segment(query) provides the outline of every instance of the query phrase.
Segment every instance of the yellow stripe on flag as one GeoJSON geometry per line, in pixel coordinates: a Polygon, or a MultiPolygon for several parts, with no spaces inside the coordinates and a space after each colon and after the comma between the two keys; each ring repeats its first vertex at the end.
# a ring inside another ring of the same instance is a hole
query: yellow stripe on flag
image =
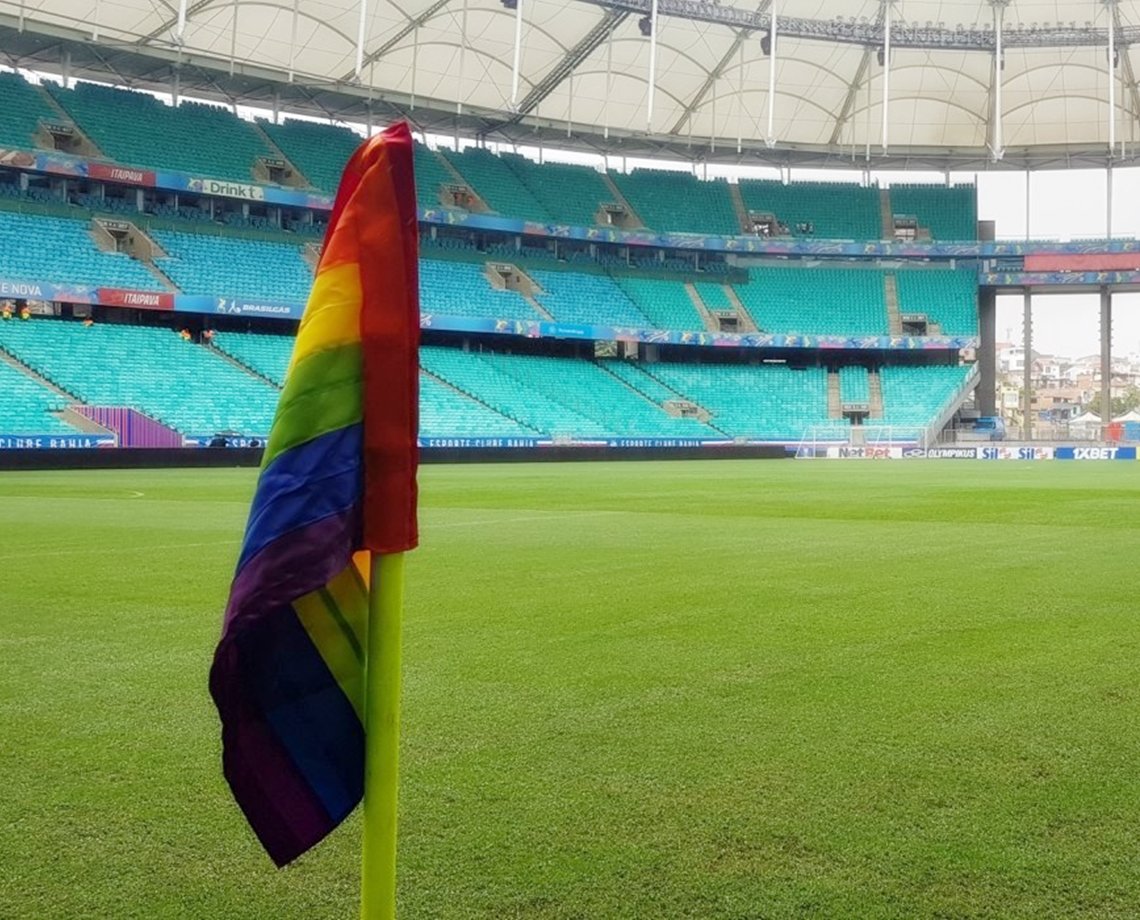
{"type": "Polygon", "coordinates": [[[303,358],[320,351],[360,341],[360,313],[363,296],[359,265],[355,263],[347,263],[323,270],[316,277],[298,333],[290,365],[290,371],[303,358]]]}

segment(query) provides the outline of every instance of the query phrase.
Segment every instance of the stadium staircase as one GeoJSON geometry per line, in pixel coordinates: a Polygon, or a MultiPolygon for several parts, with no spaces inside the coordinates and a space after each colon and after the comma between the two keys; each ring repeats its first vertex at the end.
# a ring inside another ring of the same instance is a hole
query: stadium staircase
{"type": "MultiPolygon", "coordinates": [[[[106,429],[89,422],[69,407],[76,399],[3,348],[0,342],[0,391],[4,396],[3,427],[6,434],[62,435],[83,432],[106,434],[106,429]]],[[[16,319],[7,322],[22,322],[16,319]]]]}
{"type": "Polygon", "coordinates": [[[884,415],[882,386],[880,377],[878,371],[872,370],[868,372],[868,380],[870,395],[870,419],[882,419],[884,415]]]}
{"type": "Polygon", "coordinates": [[[601,175],[612,197],[613,201],[621,206],[629,217],[630,224],[629,229],[637,229],[645,227],[645,223],[630,204],[628,200],[620,190],[607,171],[601,175]]]}
{"type": "Polygon", "coordinates": [[[309,266],[311,270],[315,273],[320,260],[322,250],[321,244],[313,242],[307,243],[302,251],[302,257],[309,266]]]}
{"type": "Polygon", "coordinates": [[[720,325],[718,320],[714,318],[697,289],[694,283],[690,282],[685,282],[684,287],[686,292],[695,309],[700,317],[705,329],[716,332],[720,330],[720,325]]]}
{"type": "Polygon", "coordinates": [[[843,417],[840,387],[840,380],[838,371],[831,368],[828,372],[827,384],[828,414],[829,419],[840,419],[843,417]]]}
{"type": "Polygon", "coordinates": [[[883,240],[893,240],[895,235],[894,218],[889,189],[884,187],[879,189],[879,202],[881,225],[881,235],[883,240]]]}
{"type": "Polygon", "coordinates": [[[753,228],[748,209],[743,199],[740,188],[739,183],[729,183],[729,189],[730,197],[740,225],[740,232],[750,236],[753,232],[753,228]]]}
{"type": "Polygon", "coordinates": [[[889,335],[897,336],[902,334],[902,324],[900,312],[897,278],[893,272],[885,272],[884,277],[884,295],[887,311],[889,335]]]}
{"type": "Polygon", "coordinates": [[[727,284],[723,286],[729,299],[733,304],[736,311],[741,332],[758,332],[762,331],[740,298],[738,293],[734,287],[727,284]]]}
{"type": "Polygon", "coordinates": [[[282,389],[282,384],[270,376],[215,345],[203,342],[201,346],[210,351],[224,361],[229,363],[243,372],[252,376],[278,389],[282,389]]]}

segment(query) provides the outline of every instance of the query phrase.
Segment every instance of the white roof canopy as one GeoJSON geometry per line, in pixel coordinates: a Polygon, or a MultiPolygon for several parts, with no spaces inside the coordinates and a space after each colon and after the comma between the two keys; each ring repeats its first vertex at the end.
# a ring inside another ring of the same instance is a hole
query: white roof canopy
{"type": "Polygon", "coordinates": [[[370,109],[378,122],[404,113],[427,131],[481,135],[510,142],[586,146],[620,153],[766,162],[862,165],[869,152],[872,168],[1103,165],[1110,156],[1132,160],[1137,144],[1140,0],[511,0],[0,0],[0,62],[148,86],[169,88],[176,71],[183,92],[364,120],[370,109]],[[521,11],[518,88],[514,88],[516,14],[521,11]],[[650,118],[650,73],[654,30],[656,50],[650,118]],[[1005,67],[995,67],[1000,32],[1005,67]]]}

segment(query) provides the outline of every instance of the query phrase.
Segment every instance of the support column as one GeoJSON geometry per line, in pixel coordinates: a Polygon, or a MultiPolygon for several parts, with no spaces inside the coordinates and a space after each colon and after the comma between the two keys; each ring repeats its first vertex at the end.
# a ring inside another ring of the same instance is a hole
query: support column
{"type": "Polygon", "coordinates": [[[1024,291],[1023,320],[1023,341],[1024,361],[1022,399],[1022,412],[1023,416],[1022,433],[1022,438],[1029,441],[1032,437],[1033,427],[1032,399],[1033,395],[1032,376],[1032,332],[1031,293],[1027,287],[1024,291]]]}
{"type": "Polygon", "coordinates": [[[997,416],[996,401],[996,294],[992,288],[979,289],[978,306],[979,343],[976,359],[979,367],[980,379],[975,398],[976,404],[980,415],[987,417],[997,416]]]}
{"type": "Polygon", "coordinates": [[[1112,308],[1112,296],[1110,288],[1106,286],[1101,288],[1100,295],[1101,372],[1101,419],[1102,429],[1112,421],[1111,397],[1111,376],[1112,308]]]}

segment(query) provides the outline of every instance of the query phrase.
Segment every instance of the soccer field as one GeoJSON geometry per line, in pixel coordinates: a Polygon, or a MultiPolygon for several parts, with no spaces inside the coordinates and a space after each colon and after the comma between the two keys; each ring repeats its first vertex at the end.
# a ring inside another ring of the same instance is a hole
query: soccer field
{"type": "MultiPolygon", "coordinates": [[[[420,469],[422,547],[409,557],[405,644],[399,901],[402,918],[641,918],[1136,917],[1140,910],[1140,645],[1135,575],[1140,554],[1140,463],[726,462],[430,466],[420,469]]],[[[251,470],[3,474],[0,483],[0,918],[350,918],[357,912],[360,814],[289,869],[278,872],[256,844],[221,777],[219,730],[205,682],[255,475],[251,470]]]]}

